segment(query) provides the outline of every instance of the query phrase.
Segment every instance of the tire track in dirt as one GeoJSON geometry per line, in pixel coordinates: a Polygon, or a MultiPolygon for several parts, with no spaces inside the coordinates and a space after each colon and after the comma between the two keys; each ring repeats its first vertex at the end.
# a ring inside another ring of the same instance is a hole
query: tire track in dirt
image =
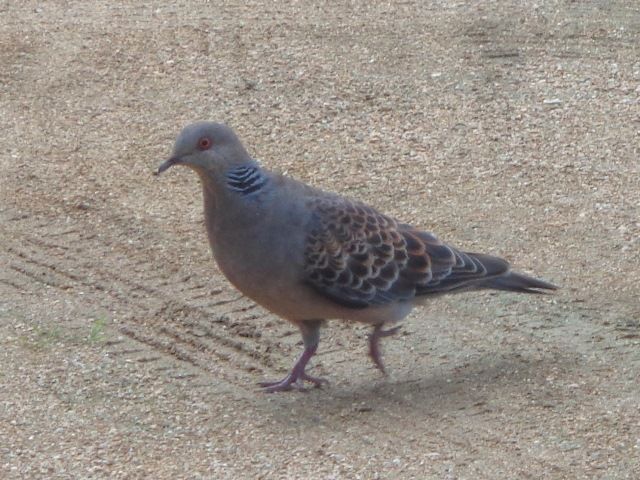
{"type": "MultiPolygon", "coordinates": [[[[277,364],[288,364],[289,358],[278,343],[261,337],[260,327],[271,323],[270,319],[251,302],[230,289],[212,288],[214,282],[203,282],[197,274],[187,274],[179,268],[159,270],[153,258],[145,259],[129,255],[124,248],[116,248],[122,243],[118,238],[98,236],[80,224],[72,226],[54,220],[47,225],[47,239],[38,237],[27,221],[5,221],[0,237],[5,248],[2,255],[8,268],[0,277],[0,283],[23,292],[37,293],[33,286],[45,285],[64,295],[79,296],[111,312],[118,312],[118,331],[156,353],[141,354],[134,349],[122,349],[116,341],[109,345],[111,355],[138,356],[137,362],[157,362],[162,356],[186,362],[209,376],[244,387],[266,372],[277,370],[277,364]]],[[[282,329],[282,337],[287,337],[285,325],[275,327],[282,329]]]]}

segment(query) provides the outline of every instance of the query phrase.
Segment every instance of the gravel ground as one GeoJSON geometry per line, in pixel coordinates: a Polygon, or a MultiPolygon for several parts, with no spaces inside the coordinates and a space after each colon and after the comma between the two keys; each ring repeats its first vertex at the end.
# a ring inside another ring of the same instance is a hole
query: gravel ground
{"type": "Polygon", "coordinates": [[[103,2],[0,2],[0,196],[0,478],[16,478],[467,478],[640,478],[640,161],[640,6],[637,1],[317,2],[103,2]],[[360,198],[401,219],[433,231],[459,247],[506,256],[517,267],[562,285],[558,295],[539,297],[492,293],[445,297],[410,315],[400,335],[383,342],[389,376],[383,379],[366,357],[366,328],[334,322],[327,327],[312,371],[329,378],[331,385],[304,393],[267,395],[257,392],[256,381],[284,374],[300,349],[298,333],[238,294],[220,275],[207,250],[197,178],[183,169],[157,179],[150,174],[167,155],[181,126],[198,118],[228,122],[237,130],[252,153],[267,165],[313,184],[360,198]]]}

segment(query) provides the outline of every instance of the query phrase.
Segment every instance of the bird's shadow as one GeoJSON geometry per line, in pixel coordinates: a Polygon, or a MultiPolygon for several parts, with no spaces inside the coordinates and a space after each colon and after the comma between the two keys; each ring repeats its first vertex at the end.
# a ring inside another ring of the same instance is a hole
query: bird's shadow
{"type": "Polygon", "coordinates": [[[392,417],[435,418],[462,410],[473,409],[478,412],[491,410],[491,404],[499,389],[516,399],[533,394],[538,398],[544,393],[546,372],[553,368],[557,370],[558,365],[571,365],[570,359],[559,359],[557,354],[544,357],[540,359],[526,358],[516,352],[503,354],[499,356],[489,354],[476,358],[473,363],[462,367],[440,367],[436,373],[420,372],[408,369],[396,375],[375,379],[376,372],[372,370],[372,376],[363,376],[350,382],[345,381],[338,384],[331,384],[304,392],[293,392],[272,395],[262,407],[269,410],[268,415],[283,427],[289,424],[296,427],[313,426],[332,421],[333,417],[339,416],[342,422],[359,422],[367,414],[369,418],[392,417]]]}

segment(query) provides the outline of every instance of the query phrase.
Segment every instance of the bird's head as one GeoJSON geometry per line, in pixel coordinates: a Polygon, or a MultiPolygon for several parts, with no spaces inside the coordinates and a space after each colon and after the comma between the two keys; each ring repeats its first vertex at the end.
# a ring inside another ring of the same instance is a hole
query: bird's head
{"type": "Polygon", "coordinates": [[[202,121],[194,123],[185,127],[176,139],[171,157],[158,167],[157,175],[174,165],[184,165],[191,168],[201,175],[208,173],[215,173],[225,170],[231,166],[243,162],[250,161],[250,157],[232,129],[223,124],[202,121]]]}

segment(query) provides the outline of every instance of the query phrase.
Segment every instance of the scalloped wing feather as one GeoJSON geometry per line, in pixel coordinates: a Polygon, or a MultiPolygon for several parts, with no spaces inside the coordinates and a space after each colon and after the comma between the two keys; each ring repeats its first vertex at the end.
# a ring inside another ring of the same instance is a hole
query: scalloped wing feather
{"type": "Polygon", "coordinates": [[[431,233],[420,231],[407,224],[402,224],[366,205],[338,197],[309,199],[308,206],[313,212],[305,247],[305,281],[317,291],[339,304],[351,308],[362,308],[409,300],[418,295],[451,291],[488,277],[505,273],[509,268],[507,262],[493,257],[472,255],[461,252],[443,243],[431,233]]]}

